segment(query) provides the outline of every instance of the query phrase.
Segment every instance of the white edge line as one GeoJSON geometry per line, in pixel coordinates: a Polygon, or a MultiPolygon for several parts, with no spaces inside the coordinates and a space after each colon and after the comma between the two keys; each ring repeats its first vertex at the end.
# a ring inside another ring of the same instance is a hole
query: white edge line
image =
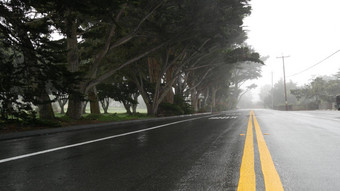
{"type": "Polygon", "coordinates": [[[78,143],[64,146],[45,150],[27,154],[17,156],[3,159],[0,160],[0,164],[3,163],[16,160],[33,156],[40,155],[46,153],[52,152],[69,148],[80,146],[93,143],[102,141],[119,137],[121,137],[125,136],[142,132],[151,130],[156,129],[167,126],[184,122],[189,121],[191,121],[202,118],[207,117],[213,116],[214,115],[210,115],[208,116],[200,117],[196,118],[183,120],[165,124],[152,127],[135,131],[130,132],[116,135],[106,137],[89,141],[83,142],[78,143]]]}

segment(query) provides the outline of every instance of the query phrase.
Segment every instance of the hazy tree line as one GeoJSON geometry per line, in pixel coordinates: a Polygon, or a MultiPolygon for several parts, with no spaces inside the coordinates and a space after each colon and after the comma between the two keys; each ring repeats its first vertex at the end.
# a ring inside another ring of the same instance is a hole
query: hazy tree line
{"type": "Polygon", "coordinates": [[[250,7],[247,0],[155,0],[151,1],[141,0],[136,1],[118,0],[74,0],[70,1],[30,0],[0,0],[0,106],[2,119],[36,117],[32,106],[39,107],[39,117],[43,119],[55,119],[51,103],[58,102],[63,111],[67,103],[66,115],[76,120],[81,117],[85,103],[90,103],[91,113],[100,113],[100,102],[106,113],[110,98],[123,103],[128,113],[136,112],[137,97],[142,96],[149,115],[156,115],[162,112],[172,111],[182,113],[209,109],[229,109],[234,107],[241,94],[240,86],[245,80],[259,77],[260,65],[254,65],[255,62],[261,63],[259,55],[244,44],[246,34],[242,26],[244,17],[250,14],[250,7]]]}
{"type": "MultiPolygon", "coordinates": [[[[290,80],[287,84],[287,92],[288,104],[291,105],[290,109],[297,110],[304,110],[327,109],[333,109],[336,101],[336,96],[340,94],[340,70],[337,74],[329,76],[322,76],[316,77],[310,80],[310,82],[302,86],[298,86],[298,85],[290,80]]],[[[260,95],[264,107],[269,108],[284,108],[285,103],[284,94],[283,80],[280,80],[275,84],[273,88],[269,85],[262,87],[260,95]]]]}

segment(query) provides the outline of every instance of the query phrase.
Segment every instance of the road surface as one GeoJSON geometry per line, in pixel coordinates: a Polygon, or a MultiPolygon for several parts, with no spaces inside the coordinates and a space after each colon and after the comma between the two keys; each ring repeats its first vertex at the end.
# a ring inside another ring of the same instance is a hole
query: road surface
{"type": "Polygon", "coordinates": [[[139,124],[122,125],[47,135],[0,141],[0,190],[130,190],[282,190],[315,191],[340,189],[340,112],[332,111],[310,111],[290,112],[267,110],[237,110],[216,115],[196,116],[158,121],[152,121],[139,124]]]}

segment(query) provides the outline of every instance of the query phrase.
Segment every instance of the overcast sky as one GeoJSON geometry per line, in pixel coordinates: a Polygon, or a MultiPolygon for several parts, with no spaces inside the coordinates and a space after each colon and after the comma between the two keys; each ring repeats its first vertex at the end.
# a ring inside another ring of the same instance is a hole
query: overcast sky
{"type": "MultiPolygon", "coordinates": [[[[291,56],[285,60],[286,70],[286,77],[301,71],[317,63],[333,53],[340,49],[340,0],[325,0],[321,1],[317,0],[251,0],[252,10],[252,14],[245,19],[244,25],[246,30],[248,30],[248,38],[247,43],[263,56],[270,56],[263,68],[262,78],[255,82],[260,86],[266,84],[271,84],[271,73],[273,70],[274,76],[274,83],[283,77],[282,66],[282,59],[277,59],[280,55],[291,56]]],[[[331,75],[336,73],[340,67],[340,52],[329,59],[309,70],[293,77],[288,77],[287,81],[291,80],[301,85],[308,83],[313,76],[324,75],[331,75]]]]}

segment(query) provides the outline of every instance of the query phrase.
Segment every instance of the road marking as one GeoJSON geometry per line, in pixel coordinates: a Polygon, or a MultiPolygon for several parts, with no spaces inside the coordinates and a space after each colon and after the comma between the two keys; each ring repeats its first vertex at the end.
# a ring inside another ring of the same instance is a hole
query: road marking
{"type": "Polygon", "coordinates": [[[254,165],[254,157],[253,136],[252,116],[249,116],[248,128],[247,129],[245,144],[244,149],[241,166],[240,173],[240,177],[238,186],[237,191],[255,191],[256,189],[256,181],[254,165]]]}
{"type": "Polygon", "coordinates": [[[262,172],[264,177],[265,189],[269,191],[282,191],[284,190],[278,173],[277,172],[271,156],[265,141],[259,125],[256,119],[254,112],[252,112],[251,115],[253,118],[256,133],[256,137],[258,145],[259,152],[261,164],[262,172]]]}
{"type": "Polygon", "coordinates": [[[210,117],[209,120],[214,119],[219,119],[216,117],[210,117]]]}
{"type": "Polygon", "coordinates": [[[64,146],[46,150],[36,152],[22,155],[17,156],[3,159],[0,160],[0,164],[3,163],[12,161],[24,158],[26,158],[51,152],[80,146],[93,143],[107,140],[125,136],[138,133],[152,130],[167,126],[185,122],[199,119],[212,116],[213,115],[208,115],[210,116],[198,117],[196,118],[183,120],[165,124],[152,127],[135,131],[130,132],[116,135],[106,137],[89,141],[82,142],[74,144],[64,146]]]}
{"type": "Polygon", "coordinates": [[[256,179],[254,161],[253,128],[253,121],[255,126],[256,137],[260,158],[262,172],[264,178],[265,190],[270,191],[283,191],[283,187],[278,173],[277,172],[269,151],[258,123],[255,116],[255,114],[252,110],[250,113],[246,137],[244,149],[241,165],[240,172],[240,177],[238,186],[237,191],[256,191],[256,179]]]}
{"type": "Polygon", "coordinates": [[[245,136],[245,134],[240,134],[240,136],[245,136]]]}
{"type": "Polygon", "coordinates": [[[220,119],[235,119],[238,117],[236,116],[227,116],[223,117],[210,117],[209,120],[210,120],[213,119],[211,120],[220,119]]]}

